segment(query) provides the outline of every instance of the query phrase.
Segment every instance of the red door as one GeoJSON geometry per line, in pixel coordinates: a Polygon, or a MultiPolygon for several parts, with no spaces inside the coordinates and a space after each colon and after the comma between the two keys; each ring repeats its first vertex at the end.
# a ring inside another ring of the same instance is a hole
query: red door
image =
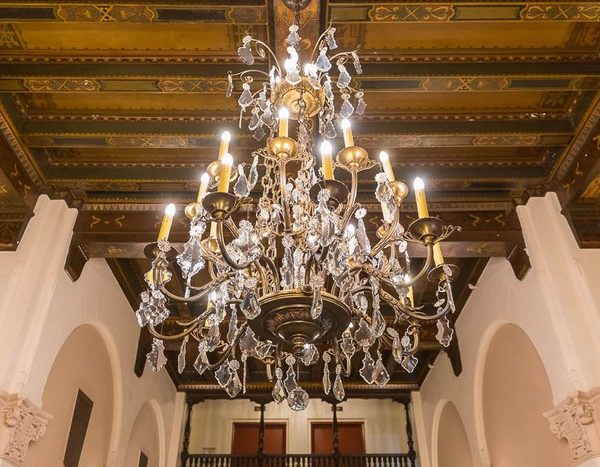
{"type": "MultiPolygon", "coordinates": [[[[251,422],[249,423],[243,422],[233,424],[233,430],[231,454],[256,454],[258,450],[258,442],[259,424],[251,422]]],[[[265,423],[264,454],[286,454],[286,425],[283,423],[265,423]]]]}
{"type": "MultiPolygon", "coordinates": [[[[341,455],[361,454],[365,454],[364,429],[363,422],[338,422],[339,443],[339,447],[341,455]]],[[[333,430],[331,422],[314,422],[311,426],[311,449],[313,454],[331,454],[333,451],[333,430]]]]}

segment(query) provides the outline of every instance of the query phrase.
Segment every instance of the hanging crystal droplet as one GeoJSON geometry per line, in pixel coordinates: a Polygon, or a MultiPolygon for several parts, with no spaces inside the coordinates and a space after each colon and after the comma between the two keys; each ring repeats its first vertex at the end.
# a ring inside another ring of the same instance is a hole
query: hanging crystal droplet
{"type": "Polygon", "coordinates": [[[331,63],[328,58],[327,55],[327,51],[328,51],[327,47],[323,47],[320,51],[319,55],[315,63],[315,66],[316,64],[318,70],[322,72],[326,72],[330,70],[331,68],[331,63]]]}
{"type": "Polygon", "coordinates": [[[164,345],[163,341],[154,337],[152,343],[151,349],[147,356],[146,360],[154,372],[159,371],[166,364],[167,360],[164,354],[164,345]]]}
{"type": "Polygon", "coordinates": [[[412,355],[408,355],[402,360],[401,364],[402,366],[407,372],[412,373],[416,367],[418,362],[418,359],[412,355]]]}
{"type": "Polygon", "coordinates": [[[248,125],[248,129],[251,131],[255,130],[258,126],[260,122],[260,119],[259,114],[260,110],[259,107],[254,107],[252,111],[252,116],[250,120],[248,125]]]}
{"type": "Polygon", "coordinates": [[[240,365],[237,360],[232,360],[230,363],[230,376],[229,380],[224,387],[224,388],[228,395],[232,398],[236,397],[242,389],[242,384],[239,378],[237,371],[240,365]]]}
{"type": "Polygon", "coordinates": [[[227,81],[226,96],[227,98],[231,97],[233,90],[233,79],[230,72],[229,72],[227,76],[228,83],[227,81]]]}
{"type": "Polygon", "coordinates": [[[216,379],[219,385],[223,388],[226,386],[231,378],[231,372],[229,366],[229,361],[226,360],[214,373],[216,379]]]}
{"type": "Polygon", "coordinates": [[[309,403],[309,396],[307,392],[303,389],[301,387],[297,387],[290,392],[287,398],[288,405],[292,410],[296,411],[300,411],[304,410],[308,407],[309,403]]]}
{"type": "Polygon", "coordinates": [[[380,388],[385,386],[389,382],[390,378],[389,374],[382,361],[381,352],[377,351],[378,358],[374,366],[373,377],[373,382],[380,388]]]}
{"type": "Polygon", "coordinates": [[[365,353],[362,362],[362,366],[359,371],[359,373],[364,380],[368,384],[373,384],[374,368],[374,361],[367,348],[363,348],[365,353]]]}
{"type": "Polygon", "coordinates": [[[238,175],[237,180],[233,188],[234,194],[240,197],[245,197],[249,195],[248,181],[245,174],[241,163],[238,167],[238,175]]]}
{"type": "Polygon", "coordinates": [[[338,401],[342,401],[345,397],[345,392],[340,374],[341,372],[341,365],[338,364],[336,368],[336,375],[332,390],[333,394],[338,401]]]}
{"type": "Polygon", "coordinates": [[[333,139],[337,137],[337,131],[334,124],[332,120],[327,120],[324,125],[323,128],[323,136],[330,139],[333,139]]]}
{"type": "Polygon", "coordinates": [[[354,108],[350,102],[348,97],[344,99],[339,112],[341,117],[344,118],[348,118],[353,114],[354,110],[354,108]]]}
{"type": "Polygon", "coordinates": [[[450,321],[445,317],[441,317],[443,318],[438,319],[436,324],[438,331],[436,338],[444,347],[448,347],[450,345],[453,335],[453,330],[450,326],[450,321]]]}
{"type": "Polygon", "coordinates": [[[330,50],[335,50],[338,46],[335,39],[335,35],[336,29],[332,27],[327,32],[325,38],[325,40],[330,50]]]}
{"type": "Polygon", "coordinates": [[[258,342],[252,329],[248,326],[244,335],[239,342],[239,350],[250,355],[254,355],[256,351],[256,347],[258,346],[258,342]]]}
{"type": "Polygon", "coordinates": [[[257,141],[258,141],[262,140],[266,135],[266,133],[262,126],[260,126],[254,131],[253,136],[257,141]]]}
{"type": "Polygon", "coordinates": [[[367,107],[367,105],[363,99],[364,98],[360,98],[357,103],[355,112],[356,112],[357,115],[363,115],[367,107]]]}
{"type": "Polygon", "coordinates": [[[185,368],[186,362],[186,349],[187,343],[189,339],[189,335],[186,335],[182,341],[182,342],[178,356],[178,373],[181,374],[185,368]]]}
{"type": "Polygon", "coordinates": [[[182,271],[182,278],[187,279],[193,277],[205,267],[205,260],[202,255],[202,250],[199,236],[193,235],[195,236],[190,236],[189,240],[185,243],[181,254],[177,256],[177,262],[182,271]]]}
{"type": "Polygon", "coordinates": [[[281,368],[277,367],[275,371],[276,377],[276,381],[272,393],[273,399],[278,403],[282,402],[286,397],[285,389],[283,385],[282,380],[283,373],[281,368]]]}
{"type": "Polygon", "coordinates": [[[294,24],[292,24],[289,28],[289,34],[286,40],[287,44],[294,47],[298,45],[300,41],[300,37],[298,33],[298,29],[299,29],[298,25],[294,24]]]}
{"type": "Polygon", "coordinates": [[[258,162],[258,155],[255,155],[252,164],[250,168],[248,180],[248,186],[249,190],[252,190],[256,184],[258,180],[258,168],[257,170],[258,162]]]}
{"type": "Polygon", "coordinates": [[[260,313],[260,306],[256,294],[253,290],[248,290],[245,296],[240,305],[240,308],[244,315],[249,321],[257,317],[260,313]]]}
{"type": "Polygon", "coordinates": [[[334,96],[332,88],[331,81],[327,75],[327,77],[323,84],[323,89],[325,96],[328,100],[333,100],[334,96]]]}
{"type": "Polygon", "coordinates": [[[371,247],[369,239],[367,235],[365,225],[363,219],[366,214],[366,209],[360,207],[356,212],[355,216],[357,220],[356,238],[359,246],[364,253],[370,254],[371,250],[371,247]]]}
{"type": "Polygon", "coordinates": [[[324,284],[324,280],[321,274],[314,273],[311,277],[310,284],[313,289],[313,299],[310,313],[312,318],[316,319],[320,317],[323,309],[323,301],[321,292],[321,288],[324,284]]]}
{"type": "Polygon", "coordinates": [[[339,74],[336,85],[337,85],[337,87],[341,89],[345,88],[349,85],[351,81],[351,77],[348,72],[346,68],[343,64],[339,64],[338,66],[339,74]]]}
{"type": "Polygon", "coordinates": [[[233,344],[234,341],[237,336],[238,332],[237,324],[238,320],[237,317],[237,312],[234,310],[231,311],[230,319],[227,336],[227,340],[230,345],[233,344]]]}
{"type": "MultiPolygon", "coordinates": [[[[330,376],[329,365],[328,364],[329,360],[327,360],[324,366],[322,382],[323,384],[324,392],[326,395],[330,393],[331,389],[331,381],[330,376]]],[[[327,354],[324,354],[324,358],[327,354]]],[[[324,360],[325,362],[325,357],[324,360]]]]}
{"type": "Polygon", "coordinates": [[[362,74],[363,70],[362,71],[362,66],[359,59],[358,54],[357,56],[356,52],[352,52],[353,64],[354,67],[357,74],[360,75],[362,74]]]}
{"type": "MultiPolygon", "coordinates": [[[[288,394],[294,389],[298,387],[298,384],[296,380],[296,376],[293,368],[293,364],[288,363],[288,369],[286,373],[286,377],[284,380],[284,386],[288,394]]],[[[291,356],[295,363],[295,358],[290,355],[286,360],[286,364],[290,356],[291,356]]]]}
{"type": "Polygon", "coordinates": [[[245,108],[251,104],[253,99],[250,90],[250,86],[247,82],[242,84],[243,91],[238,100],[238,102],[239,106],[243,109],[245,108]]]}
{"type": "Polygon", "coordinates": [[[243,39],[243,45],[238,48],[238,54],[243,62],[248,65],[252,65],[254,62],[254,56],[253,56],[250,43],[252,39],[251,36],[245,36],[243,39]]]}

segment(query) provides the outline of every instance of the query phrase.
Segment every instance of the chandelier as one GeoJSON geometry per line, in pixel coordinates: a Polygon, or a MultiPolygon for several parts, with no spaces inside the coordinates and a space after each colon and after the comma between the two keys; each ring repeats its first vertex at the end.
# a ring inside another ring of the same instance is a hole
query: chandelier
{"type": "Polygon", "coordinates": [[[199,375],[209,371],[230,397],[246,392],[247,361],[250,357],[264,363],[275,402],[286,400],[292,410],[306,409],[310,395],[301,387],[299,366],[322,365],[323,391],[341,401],[346,397],[342,378],[350,375],[353,365],[360,365],[358,373],[368,383],[382,388],[391,378],[382,359],[382,349],[390,349],[394,359],[409,373],[415,369],[422,328],[429,323],[436,323],[439,344],[448,347],[453,335],[448,315],[456,310],[450,283],[459,268],[444,261],[439,243],[460,227],[449,226],[429,215],[423,179],[413,180],[419,218],[405,228],[399,221],[401,204],[409,188],[395,177],[387,154],[381,151],[379,164],[370,159],[366,150],[354,144],[350,117],[366,110],[362,91],[353,87],[348,65],[359,75],[362,70],[356,51],[332,53],[337,47],[333,27],[327,28],[316,43],[313,54],[301,71],[299,53],[299,28],[296,20],[290,27],[286,42],[288,57],[281,68],[273,51],[264,43],[247,35],[238,51],[243,63],[253,65],[256,57],[275,64],[269,71],[250,70],[228,75],[228,96],[233,92],[236,81],[242,84],[238,101],[242,114],[249,112],[248,128],[258,140],[267,136],[266,146],[254,152],[252,163],[235,166],[229,153],[230,133],[223,132],[217,160],[211,163],[201,178],[197,200],[184,208],[190,223],[189,238],[179,252],[167,240],[175,212],[174,204],[167,206],[157,241],[148,245],[145,251],[152,264],[136,315],[140,326],[147,326],[154,339],[146,360],[155,372],[166,364],[164,341],[180,341],[178,372],[185,370],[187,344],[197,346],[198,355],[193,365],[199,375]],[[384,170],[375,175],[376,187],[374,193],[382,208],[376,240],[368,236],[365,224],[367,209],[357,201],[359,177],[377,166],[384,170]],[[169,302],[190,304],[196,315],[192,319],[164,321],[170,316],[169,302]],[[435,283],[429,304],[415,304],[413,285],[427,281],[435,283]],[[412,270],[407,246],[410,242],[426,250],[426,258],[417,272],[412,270]],[[330,140],[336,137],[338,125],[342,129],[344,145],[334,157],[330,140]],[[186,290],[180,295],[169,284],[173,274],[180,274],[186,290]],[[313,153],[316,132],[321,135],[320,164],[313,153]],[[336,178],[335,170],[349,174],[349,186],[336,178]],[[254,205],[249,193],[259,184],[260,197],[254,205]],[[290,126],[296,126],[295,138],[291,136],[290,126]]]}

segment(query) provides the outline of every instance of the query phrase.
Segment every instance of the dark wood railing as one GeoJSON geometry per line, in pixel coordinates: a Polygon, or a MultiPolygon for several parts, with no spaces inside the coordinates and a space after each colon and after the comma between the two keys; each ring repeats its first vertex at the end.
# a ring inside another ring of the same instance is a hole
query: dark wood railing
{"type": "Polygon", "coordinates": [[[203,454],[189,454],[185,467],[339,467],[411,467],[412,463],[409,454],[385,454],[339,455],[301,454],[272,455],[264,454],[262,458],[256,455],[203,454]]]}

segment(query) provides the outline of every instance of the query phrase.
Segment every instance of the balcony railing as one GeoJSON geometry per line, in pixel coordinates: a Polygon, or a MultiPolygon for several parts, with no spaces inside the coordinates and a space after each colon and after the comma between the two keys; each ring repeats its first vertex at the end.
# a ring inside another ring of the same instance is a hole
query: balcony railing
{"type": "Polygon", "coordinates": [[[203,454],[189,454],[184,467],[415,467],[414,458],[406,454],[379,454],[345,455],[297,454],[272,455],[266,454],[261,457],[256,455],[203,454]]]}

